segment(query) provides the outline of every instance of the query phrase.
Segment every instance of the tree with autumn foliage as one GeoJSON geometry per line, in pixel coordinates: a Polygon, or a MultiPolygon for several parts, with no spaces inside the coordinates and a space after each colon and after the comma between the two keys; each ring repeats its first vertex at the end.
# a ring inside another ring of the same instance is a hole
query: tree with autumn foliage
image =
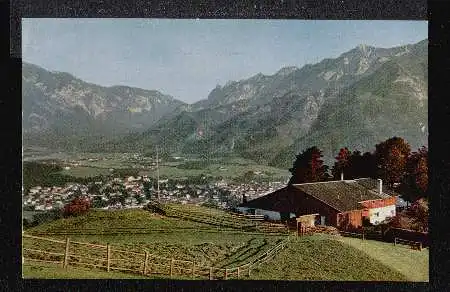
{"type": "Polygon", "coordinates": [[[341,148],[338,154],[335,158],[336,160],[333,167],[332,168],[331,172],[334,179],[340,179],[341,173],[347,174],[347,170],[349,166],[349,159],[351,155],[351,154],[350,150],[346,147],[345,148],[341,148]]]}
{"type": "Polygon", "coordinates": [[[91,206],[91,205],[90,201],[86,198],[79,197],[75,197],[71,202],[64,206],[63,213],[63,217],[78,216],[84,214],[88,212],[91,206]]]}
{"type": "Polygon", "coordinates": [[[408,214],[412,219],[412,228],[415,230],[422,232],[428,232],[428,221],[429,211],[428,202],[426,199],[422,198],[414,202],[408,210],[408,214]]]}
{"type": "Polygon", "coordinates": [[[314,146],[309,148],[296,156],[296,160],[293,164],[293,167],[289,170],[292,174],[289,184],[325,181],[329,178],[328,171],[328,166],[324,164],[322,159],[323,155],[321,150],[314,146]]]}
{"type": "Polygon", "coordinates": [[[428,182],[428,151],[427,147],[423,146],[416,152],[411,153],[407,160],[406,167],[406,172],[399,189],[403,195],[406,200],[413,202],[419,199],[427,196],[428,182]]]}
{"type": "Polygon", "coordinates": [[[376,145],[375,155],[375,159],[377,170],[377,176],[381,178],[388,186],[393,187],[395,183],[400,183],[405,175],[406,171],[406,166],[408,158],[410,154],[411,149],[409,144],[402,138],[398,137],[394,137],[387,140],[376,145]]]}

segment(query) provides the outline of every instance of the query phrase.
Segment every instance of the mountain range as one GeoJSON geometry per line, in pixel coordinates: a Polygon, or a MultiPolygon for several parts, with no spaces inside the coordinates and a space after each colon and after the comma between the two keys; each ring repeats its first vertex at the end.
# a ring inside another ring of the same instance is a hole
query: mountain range
{"type": "Polygon", "coordinates": [[[414,149],[427,144],[428,130],[428,39],[419,43],[391,48],[379,48],[361,45],[332,59],[325,59],[316,64],[308,64],[300,68],[286,67],[271,75],[257,74],[247,79],[229,82],[212,90],[206,99],[190,104],[186,104],[160,92],[127,87],[103,87],[84,82],[66,73],[50,72],[30,64],[23,64],[23,115],[24,143],[59,146],[88,145],[92,151],[139,150],[152,149],[157,145],[167,153],[199,154],[207,157],[234,154],[266,164],[282,167],[291,166],[296,154],[306,148],[314,145],[323,150],[326,162],[331,160],[341,146],[362,151],[373,150],[375,144],[393,136],[400,136],[406,139],[414,149]],[[76,144],[71,138],[78,139],[76,144]]]}
{"type": "Polygon", "coordinates": [[[85,82],[67,73],[61,72],[50,72],[38,66],[23,62],[22,73],[22,104],[23,116],[22,120],[24,144],[64,148],[75,146],[82,147],[100,138],[105,142],[112,138],[147,129],[163,116],[172,111],[184,103],[155,90],[147,90],[123,86],[105,87],[85,82]]]}

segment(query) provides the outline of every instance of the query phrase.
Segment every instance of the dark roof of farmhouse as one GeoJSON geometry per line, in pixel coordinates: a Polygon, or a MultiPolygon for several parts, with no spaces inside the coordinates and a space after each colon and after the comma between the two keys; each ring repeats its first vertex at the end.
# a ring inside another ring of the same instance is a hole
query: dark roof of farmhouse
{"type": "Polygon", "coordinates": [[[280,212],[293,212],[293,208],[301,203],[301,198],[293,188],[292,184],[287,186],[266,195],[247,202],[240,205],[242,207],[256,208],[260,209],[277,211],[280,212]]]}
{"type": "Polygon", "coordinates": [[[302,200],[302,193],[305,193],[321,201],[340,212],[354,210],[362,208],[359,202],[363,201],[383,199],[399,195],[387,189],[383,186],[383,193],[379,195],[378,188],[378,181],[375,179],[356,179],[354,180],[348,180],[298,184],[285,187],[267,195],[240,205],[243,207],[256,208],[281,212],[293,212],[302,200]]]}
{"type": "Polygon", "coordinates": [[[351,180],[335,181],[319,183],[311,183],[294,185],[294,187],[324,202],[339,211],[347,211],[361,208],[359,202],[363,201],[384,199],[390,197],[390,195],[384,194],[379,194],[377,187],[377,181],[368,179],[351,180]]]}

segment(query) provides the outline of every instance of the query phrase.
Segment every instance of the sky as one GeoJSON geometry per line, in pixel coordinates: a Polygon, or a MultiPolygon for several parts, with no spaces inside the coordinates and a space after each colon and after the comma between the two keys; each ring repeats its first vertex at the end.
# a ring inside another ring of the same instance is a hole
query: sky
{"type": "Polygon", "coordinates": [[[290,66],[301,67],[306,64],[314,64],[325,58],[334,58],[360,44],[386,48],[419,42],[428,37],[428,21],[370,21],[340,20],[334,21],[316,20],[262,20],[136,19],[37,19],[22,19],[22,57],[23,61],[35,64],[51,71],[67,72],[85,81],[104,86],[123,85],[148,89],[155,89],[188,103],[207,98],[210,91],[218,85],[224,86],[228,80],[236,81],[248,78],[258,73],[271,75],[283,67],[290,66]]]}

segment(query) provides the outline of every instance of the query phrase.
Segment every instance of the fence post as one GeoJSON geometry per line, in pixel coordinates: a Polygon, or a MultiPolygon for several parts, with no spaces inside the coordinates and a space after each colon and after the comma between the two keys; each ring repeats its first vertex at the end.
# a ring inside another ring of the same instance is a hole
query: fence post
{"type": "Polygon", "coordinates": [[[212,280],[212,267],[210,267],[209,274],[209,280],[212,280]]]}
{"type": "Polygon", "coordinates": [[[171,257],[170,273],[170,276],[173,276],[174,260],[173,257],[172,259],[171,257]]]}
{"type": "Polygon", "coordinates": [[[238,267],[237,270],[237,277],[239,280],[240,276],[240,267],[238,267]]]}
{"type": "Polygon", "coordinates": [[[66,269],[69,263],[69,248],[70,240],[68,236],[66,239],[65,253],[64,257],[63,268],[66,269]]]}
{"type": "Polygon", "coordinates": [[[107,272],[111,271],[110,270],[110,266],[111,250],[110,245],[111,244],[107,243],[107,272]]]}
{"type": "Polygon", "coordinates": [[[146,275],[148,266],[148,260],[149,256],[148,251],[145,251],[145,256],[144,265],[143,274],[146,275]]]}
{"type": "Polygon", "coordinates": [[[394,241],[394,245],[395,247],[396,243],[397,238],[395,236],[394,241]]]}
{"type": "Polygon", "coordinates": [[[228,278],[228,269],[225,269],[225,280],[229,279],[228,278]]]}
{"type": "Polygon", "coordinates": [[[423,250],[422,249],[422,242],[419,242],[419,251],[423,250]]]}

